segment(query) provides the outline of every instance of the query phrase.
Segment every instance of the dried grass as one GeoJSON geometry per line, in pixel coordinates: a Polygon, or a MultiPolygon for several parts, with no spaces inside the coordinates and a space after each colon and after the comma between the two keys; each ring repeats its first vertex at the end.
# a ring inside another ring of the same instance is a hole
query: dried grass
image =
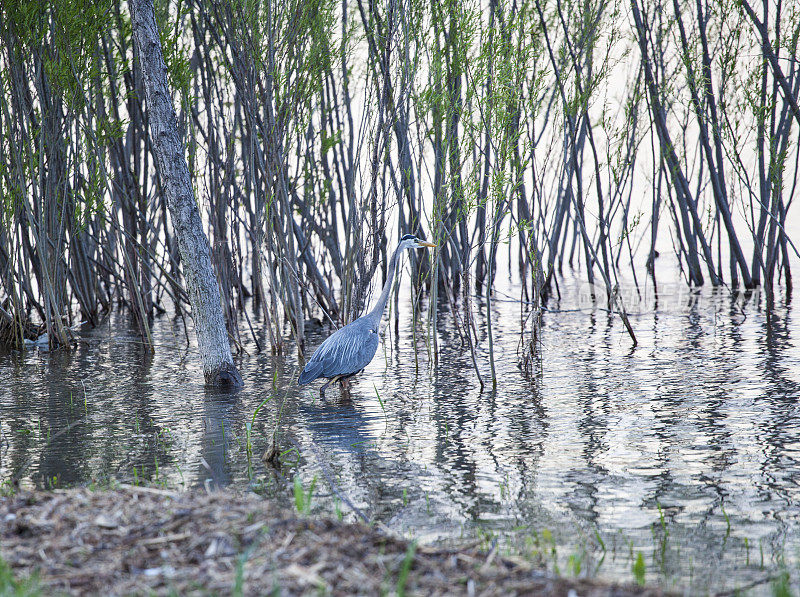
{"type": "Polygon", "coordinates": [[[569,595],[572,588],[581,596],[661,595],[659,591],[552,578],[527,563],[474,550],[409,549],[409,543],[362,524],[346,524],[324,519],[302,518],[255,495],[230,492],[212,493],[174,493],[157,489],[125,486],[115,490],[95,491],[76,489],[51,492],[22,492],[0,499],[0,553],[19,578],[37,571],[46,593],[52,590],[74,594],[240,594],[265,595],[279,589],[281,595],[329,594],[336,595],[416,594],[433,595],[470,594],[483,595],[569,595]]]}

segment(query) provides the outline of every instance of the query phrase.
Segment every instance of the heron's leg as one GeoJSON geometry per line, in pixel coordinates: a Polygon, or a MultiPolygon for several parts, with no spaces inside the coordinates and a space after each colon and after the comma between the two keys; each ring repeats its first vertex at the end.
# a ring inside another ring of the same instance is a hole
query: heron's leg
{"type": "Polygon", "coordinates": [[[320,389],[320,397],[324,399],[325,397],[325,390],[331,382],[332,382],[337,378],[330,378],[320,389]]]}

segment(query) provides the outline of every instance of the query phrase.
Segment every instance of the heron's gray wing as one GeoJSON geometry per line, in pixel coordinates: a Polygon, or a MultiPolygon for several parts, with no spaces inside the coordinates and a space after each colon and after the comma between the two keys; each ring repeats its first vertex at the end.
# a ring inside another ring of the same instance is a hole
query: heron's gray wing
{"type": "Polygon", "coordinates": [[[350,375],[363,369],[372,359],[376,352],[378,344],[378,335],[367,326],[354,326],[350,328],[344,328],[329,338],[330,344],[326,347],[323,356],[323,377],[330,378],[341,375],[350,375]]]}
{"type": "Polygon", "coordinates": [[[318,360],[313,359],[307,363],[302,372],[298,380],[298,385],[304,385],[316,379],[321,375],[323,368],[323,363],[318,360]]]}
{"type": "Polygon", "coordinates": [[[341,375],[347,375],[357,373],[366,367],[372,360],[376,353],[379,342],[377,332],[369,330],[352,339],[351,338],[345,351],[342,351],[338,365],[341,369],[341,375]]]}
{"type": "Polygon", "coordinates": [[[319,377],[330,377],[326,372],[331,368],[337,352],[336,348],[341,342],[340,338],[348,328],[347,325],[327,338],[316,350],[304,368],[298,380],[298,385],[303,385],[311,382],[319,377]]]}

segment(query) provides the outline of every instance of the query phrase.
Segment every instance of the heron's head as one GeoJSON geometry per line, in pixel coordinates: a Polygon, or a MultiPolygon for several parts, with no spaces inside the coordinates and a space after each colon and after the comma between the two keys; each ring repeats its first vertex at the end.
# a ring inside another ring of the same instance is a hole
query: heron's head
{"type": "Polygon", "coordinates": [[[436,245],[432,243],[421,240],[411,234],[406,234],[400,239],[400,243],[401,247],[405,249],[414,248],[423,248],[427,247],[429,248],[436,247],[436,245]]]}

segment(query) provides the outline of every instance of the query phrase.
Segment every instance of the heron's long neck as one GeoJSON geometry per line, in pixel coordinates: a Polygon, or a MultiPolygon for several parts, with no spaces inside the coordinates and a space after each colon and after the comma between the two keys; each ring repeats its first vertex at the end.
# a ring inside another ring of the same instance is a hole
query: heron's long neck
{"type": "Polygon", "coordinates": [[[367,316],[377,322],[380,322],[391,291],[391,289],[401,248],[399,245],[398,247],[394,252],[389,263],[386,280],[382,291],[373,309],[367,316]]]}

